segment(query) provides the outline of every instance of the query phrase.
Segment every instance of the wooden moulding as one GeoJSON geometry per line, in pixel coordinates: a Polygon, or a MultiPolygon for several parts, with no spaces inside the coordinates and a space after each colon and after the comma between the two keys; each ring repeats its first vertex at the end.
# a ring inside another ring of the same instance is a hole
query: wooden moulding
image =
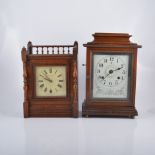
{"type": "Polygon", "coordinates": [[[97,48],[106,47],[121,47],[123,48],[128,47],[141,48],[141,45],[137,45],[136,43],[132,43],[130,40],[130,37],[133,36],[126,33],[96,33],[92,35],[94,38],[95,39],[91,42],[86,43],[88,44],[83,44],[85,48],[86,47],[99,47],[97,48]]]}

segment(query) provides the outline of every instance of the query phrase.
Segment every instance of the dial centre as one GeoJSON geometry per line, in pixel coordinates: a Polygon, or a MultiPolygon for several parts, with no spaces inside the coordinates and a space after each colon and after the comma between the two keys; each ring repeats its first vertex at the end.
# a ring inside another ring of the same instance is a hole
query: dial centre
{"type": "Polygon", "coordinates": [[[109,70],[109,74],[112,74],[113,72],[113,70],[109,70]]]}

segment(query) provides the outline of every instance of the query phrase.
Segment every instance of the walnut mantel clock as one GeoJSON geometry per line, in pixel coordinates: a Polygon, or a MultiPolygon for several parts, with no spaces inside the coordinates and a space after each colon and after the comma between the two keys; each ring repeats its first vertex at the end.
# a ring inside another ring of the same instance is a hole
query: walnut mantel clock
{"type": "Polygon", "coordinates": [[[77,73],[77,65],[78,43],[74,41],[74,45],[34,45],[30,42],[28,42],[27,49],[24,47],[22,50],[23,72],[24,82],[24,117],[78,117],[78,94],[77,73]]]}
{"type": "Polygon", "coordinates": [[[82,116],[116,116],[133,117],[138,115],[137,111],[135,107],[135,100],[136,78],[137,54],[137,48],[140,48],[141,46],[134,43],[131,43],[129,39],[131,36],[127,34],[121,33],[96,33],[92,35],[94,36],[94,41],[93,41],[83,45],[87,47],[86,64],[86,98],[83,104],[82,111],[82,116]]]}

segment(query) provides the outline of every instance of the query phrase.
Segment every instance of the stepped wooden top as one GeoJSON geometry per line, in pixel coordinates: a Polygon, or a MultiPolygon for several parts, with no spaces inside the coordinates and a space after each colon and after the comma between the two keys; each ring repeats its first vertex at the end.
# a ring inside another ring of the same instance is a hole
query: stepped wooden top
{"type": "Polygon", "coordinates": [[[134,43],[130,42],[130,37],[132,36],[126,33],[95,33],[96,34],[93,34],[94,39],[92,42],[88,42],[88,43],[83,45],[86,47],[100,47],[104,46],[105,47],[117,46],[121,47],[119,46],[123,47],[130,46],[138,48],[141,48],[141,46],[136,44],[137,43],[134,43]]]}

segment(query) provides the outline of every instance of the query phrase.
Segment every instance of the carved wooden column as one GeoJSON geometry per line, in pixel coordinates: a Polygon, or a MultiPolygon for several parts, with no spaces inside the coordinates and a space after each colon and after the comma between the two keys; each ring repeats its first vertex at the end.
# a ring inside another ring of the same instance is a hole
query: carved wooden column
{"type": "Polygon", "coordinates": [[[73,75],[73,86],[72,84],[73,88],[73,94],[72,92],[73,96],[73,107],[74,105],[73,110],[73,115],[74,117],[78,117],[78,77],[77,64],[78,66],[77,61],[78,47],[78,42],[75,41],[74,44],[73,52],[73,56],[74,58],[72,62],[73,73],[72,77],[73,75]]]}
{"type": "Polygon", "coordinates": [[[29,108],[28,93],[28,81],[27,66],[27,52],[25,47],[23,47],[21,52],[22,56],[23,66],[23,73],[24,85],[23,90],[24,88],[24,104],[23,102],[24,110],[24,115],[25,119],[27,117],[29,117],[29,108]]]}

